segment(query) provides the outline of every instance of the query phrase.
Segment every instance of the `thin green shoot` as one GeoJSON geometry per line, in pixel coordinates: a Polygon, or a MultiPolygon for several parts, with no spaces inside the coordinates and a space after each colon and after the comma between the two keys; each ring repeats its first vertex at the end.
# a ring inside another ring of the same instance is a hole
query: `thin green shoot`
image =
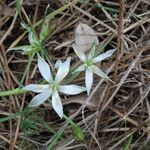
{"type": "Polygon", "coordinates": [[[99,3],[93,4],[93,3],[88,2],[89,0],[79,0],[80,3],[87,3],[88,5],[93,6],[98,8],[102,8],[110,12],[113,12],[113,13],[119,13],[119,10],[118,9],[112,8],[111,7],[107,7],[102,5],[102,4],[99,3]],[[88,2],[88,3],[87,2],[88,2]]]}
{"type": "Polygon", "coordinates": [[[132,148],[130,147],[132,142],[133,136],[133,134],[129,136],[125,142],[123,148],[123,150],[130,150],[132,148]]]}
{"type": "Polygon", "coordinates": [[[28,72],[29,72],[32,61],[35,55],[35,54],[34,52],[31,56],[31,58],[29,55],[29,60],[27,64],[26,68],[21,79],[20,83],[20,87],[21,87],[25,79],[28,72]]]}
{"type": "Polygon", "coordinates": [[[55,145],[62,135],[65,129],[63,128],[59,131],[52,137],[51,141],[52,142],[48,145],[47,150],[52,150],[53,146],[55,145]]]}

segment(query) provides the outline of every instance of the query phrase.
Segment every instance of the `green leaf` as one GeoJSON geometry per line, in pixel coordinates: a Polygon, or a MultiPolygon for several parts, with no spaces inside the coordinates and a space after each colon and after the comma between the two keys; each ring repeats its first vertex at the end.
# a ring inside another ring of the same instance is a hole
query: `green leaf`
{"type": "Polygon", "coordinates": [[[84,134],[82,130],[79,125],[76,124],[71,126],[73,137],[77,140],[83,141],[84,139],[84,134]]]}
{"type": "Polygon", "coordinates": [[[21,23],[21,26],[25,29],[26,29],[29,34],[28,35],[28,39],[31,45],[34,45],[36,43],[40,45],[39,40],[38,42],[38,38],[34,29],[35,28],[33,28],[29,26],[25,23],[23,23],[25,22],[21,23]]]}
{"type": "Polygon", "coordinates": [[[129,136],[125,143],[123,147],[123,150],[130,150],[130,146],[132,142],[133,136],[132,134],[131,136],[129,136]]]}
{"type": "Polygon", "coordinates": [[[22,50],[24,52],[22,53],[28,52],[32,50],[33,50],[33,46],[31,45],[27,45],[23,46],[19,46],[12,48],[9,49],[9,51],[12,50],[22,50]]]}
{"type": "MultiPolygon", "coordinates": [[[[45,21],[49,21],[53,19],[55,16],[59,14],[65,10],[71,5],[77,1],[79,0],[75,0],[72,2],[68,3],[68,4],[61,7],[49,14],[45,17],[45,21]]],[[[43,23],[43,19],[40,20],[36,23],[35,23],[34,27],[36,27],[43,23]]]]}
{"type": "Polygon", "coordinates": [[[73,137],[77,140],[84,140],[84,134],[82,130],[79,125],[78,125],[75,123],[68,117],[64,114],[64,117],[66,120],[71,126],[73,137]]]}
{"type": "Polygon", "coordinates": [[[29,27],[26,23],[22,22],[24,23],[21,22],[21,26],[29,32],[31,31],[31,27],[29,27]]]}
{"type": "Polygon", "coordinates": [[[31,28],[31,32],[30,30],[29,33],[28,38],[31,45],[35,45],[33,44],[38,43],[39,44],[36,34],[34,33],[32,29],[31,28]]]}
{"type": "Polygon", "coordinates": [[[95,42],[94,42],[91,47],[90,50],[90,51],[88,55],[88,59],[92,59],[93,58],[95,54],[96,46],[95,42]]]}
{"type": "Polygon", "coordinates": [[[16,9],[19,15],[20,16],[21,16],[21,12],[22,4],[22,0],[16,0],[16,9]]]}
{"type": "Polygon", "coordinates": [[[97,48],[95,52],[95,55],[93,56],[97,56],[103,52],[108,44],[111,43],[112,39],[116,36],[113,34],[112,35],[108,37],[102,42],[101,41],[101,45],[98,47],[97,48]]]}
{"type": "Polygon", "coordinates": [[[31,45],[19,46],[12,48],[9,49],[10,52],[12,50],[23,51],[22,54],[32,54],[41,50],[42,50],[42,48],[39,44],[35,43],[34,45],[31,45]]]}
{"type": "Polygon", "coordinates": [[[47,38],[49,34],[50,30],[49,29],[49,23],[48,22],[44,22],[42,26],[42,27],[39,37],[39,41],[41,42],[47,38]]]}
{"type": "Polygon", "coordinates": [[[64,131],[64,128],[62,129],[53,136],[52,139],[51,143],[48,145],[47,150],[52,150],[52,148],[61,137],[64,131]]]}

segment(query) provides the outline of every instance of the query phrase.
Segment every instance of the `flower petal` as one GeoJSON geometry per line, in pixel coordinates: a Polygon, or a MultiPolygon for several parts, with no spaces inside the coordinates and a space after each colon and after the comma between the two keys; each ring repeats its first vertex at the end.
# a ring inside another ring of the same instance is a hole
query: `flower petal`
{"type": "Polygon", "coordinates": [[[108,80],[114,83],[102,70],[97,67],[98,66],[93,65],[92,68],[94,73],[99,76],[108,80]]]}
{"type": "Polygon", "coordinates": [[[26,86],[22,88],[25,90],[26,90],[38,93],[43,92],[49,89],[49,85],[44,85],[32,84],[28,84],[30,85],[26,85],[26,86]]]}
{"type": "Polygon", "coordinates": [[[81,72],[85,70],[85,66],[83,65],[82,65],[78,67],[72,74],[76,72],[81,72]]]}
{"type": "Polygon", "coordinates": [[[99,62],[109,57],[113,54],[116,49],[112,49],[114,50],[110,50],[102,54],[101,54],[98,56],[94,58],[93,57],[93,61],[94,63],[99,62]]]}
{"type": "Polygon", "coordinates": [[[94,44],[96,43],[92,44],[91,50],[90,51],[88,55],[88,59],[92,59],[94,57],[96,45],[94,44]]]}
{"type": "Polygon", "coordinates": [[[74,43],[73,46],[74,51],[76,54],[80,59],[80,60],[84,62],[86,60],[86,56],[74,43]]]}
{"type": "Polygon", "coordinates": [[[46,81],[50,83],[53,79],[52,78],[51,72],[49,66],[45,60],[38,54],[38,67],[41,74],[46,81]]]}
{"type": "Polygon", "coordinates": [[[63,107],[59,96],[57,91],[56,90],[53,94],[52,92],[52,105],[54,109],[56,112],[60,117],[61,119],[63,116],[63,107]]]}
{"type": "Polygon", "coordinates": [[[55,68],[58,69],[60,68],[62,64],[63,64],[61,60],[57,60],[55,64],[55,68]]]}
{"type": "Polygon", "coordinates": [[[51,90],[47,90],[49,91],[45,91],[35,96],[29,104],[29,107],[35,107],[40,105],[46,101],[51,95],[51,90]]]}
{"type": "Polygon", "coordinates": [[[69,72],[70,66],[70,62],[71,58],[69,57],[61,66],[58,70],[56,75],[55,80],[57,83],[60,83],[66,76],[69,72]]]}
{"type": "Polygon", "coordinates": [[[93,72],[91,68],[87,68],[86,70],[85,77],[85,81],[87,92],[88,96],[89,95],[92,87],[93,81],[93,72]]]}
{"type": "Polygon", "coordinates": [[[85,89],[87,88],[75,85],[63,85],[65,86],[60,86],[59,89],[59,91],[65,94],[70,95],[75,95],[80,93],[87,90],[85,89]]]}

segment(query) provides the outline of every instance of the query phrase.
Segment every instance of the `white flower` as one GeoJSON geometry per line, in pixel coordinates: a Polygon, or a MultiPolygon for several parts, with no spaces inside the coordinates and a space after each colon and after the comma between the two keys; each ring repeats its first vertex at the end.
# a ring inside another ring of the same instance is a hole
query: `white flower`
{"type": "Polygon", "coordinates": [[[75,95],[80,93],[84,91],[86,91],[87,90],[83,87],[75,85],[60,85],[61,81],[66,77],[69,72],[70,64],[70,60],[72,59],[68,58],[64,63],[61,63],[61,65],[59,65],[57,73],[55,77],[53,79],[49,66],[45,60],[38,54],[38,67],[40,72],[43,77],[48,83],[49,84],[40,85],[34,84],[30,84],[24,87],[23,89],[30,91],[32,91],[41,94],[36,95],[32,100],[29,105],[31,107],[39,106],[40,104],[44,103],[47,99],[51,97],[52,103],[52,105],[57,114],[62,118],[63,116],[63,107],[60,99],[59,92],[70,95],[75,95]]]}
{"type": "Polygon", "coordinates": [[[111,81],[112,82],[113,82],[103,71],[96,66],[92,64],[102,61],[103,60],[104,60],[109,57],[114,53],[115,49],[111,50],[108,51],[95,57],[94,55],[95,53],[95,43],[93,46],[91,50],[87,56],[74,44],[73,43],[73,48],[76,54],[80,59],[83,63],[81,66],[79,66],[75,72],[80,71],[85,71],[85,82],[88,96],[92,87],[93,81],[93,73],[94,73],[99,76],[106,79],[111,81]]]}

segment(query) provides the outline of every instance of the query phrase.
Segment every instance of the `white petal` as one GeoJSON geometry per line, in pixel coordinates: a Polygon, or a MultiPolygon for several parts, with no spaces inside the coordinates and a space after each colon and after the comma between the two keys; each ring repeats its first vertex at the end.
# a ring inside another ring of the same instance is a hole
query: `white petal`
{"type": "Polygon", "coordinates": [[[113,54],[116,49],[112,49],[114,50],[110,50],[102,54],[101,54],[93,59],[93,61],[94,63],[99,62],[109,57],[113,54]]]}
{"type": "Polygon", "coordinates": [[[80,60],[84,62],[86,60],[86,56],[74,43],[73,46],[74,51],[76,54],[80,59],[80,60]]]}
{"type": "Polygon", "coordinates": [[[93,81],[93,72],[91,68],[87,68],[86,70],[85,77],[85,81],[87,92],[88,96],[90,92],[92,87],[93,81]]]}
{"type": "Polygon", "coordinates": [[[56,75],[55,80],[57,83],[61,82],[66,76],[69,72],[70,66],[70,62],[71,58],[69,57],[61,66],[58,70],[56,75]]]}
{"type": "Polygon", "coordinates": [[[85,66],[83,65],[82,65],[78,67],[72,74],[76,72],[81,72],[85,70],[85,66]]]}
{"type": "Polygon", "coordinates": [[[96,45],[95,46],[95,42],[92,46],[90,51],[88,55],[88,59],[92,59],[94,57],[96,45]]]}
{"type": "Polygon", "coordinates": [[[49,89],[49,85],[44,85],[32,84],[28,84],[30,85],[26,85],[26,86],[22,88],[25,90],[34,92],[38,93],[43,92],[49,89]]]}
{"type": "Polygon", "coordinates": [[[52,78],[51,72],[49,66],[45,60],[38,54],[38,67],[41,74],[46,81],[50,83],[53,79],[52,78]]]}
{"type": "Polygon", "coordinates": [[[57,60],[55,64],[55,68],[58,69],[60,68],[62,64],[63,64],[61,60],[57,60]]]}
{"type": "Polygon", "coordinates": [[[35,96],[29,104],[29,107],[35,107],[40,105],[46,101],[51,95],[51,91],[49,90],[47,91],[45,91],[35,96]]]}
{"type": "Polygon", "coordinates": [[[60,86],[59,89],[59,91],[65,94],[70,95],[75,95],[80,93],[87,90],[85,89],[87,88],[75,85],[63,85],[65,86],[60,86]]]}
{"type": "Polygon", "coordinates": [[[99,76],[108,80],[114,83],[103,71],[96,66],[93,65],[92,68],[94,73],[99,76]]]}
{"type": "Polygon", "coordinates": [[[63,107],[59,96],[57,91],[55,91],[52,95],[52,105],[53,107],[56,112],[60,117],[61,119],[63,116],[63,107]]]}

